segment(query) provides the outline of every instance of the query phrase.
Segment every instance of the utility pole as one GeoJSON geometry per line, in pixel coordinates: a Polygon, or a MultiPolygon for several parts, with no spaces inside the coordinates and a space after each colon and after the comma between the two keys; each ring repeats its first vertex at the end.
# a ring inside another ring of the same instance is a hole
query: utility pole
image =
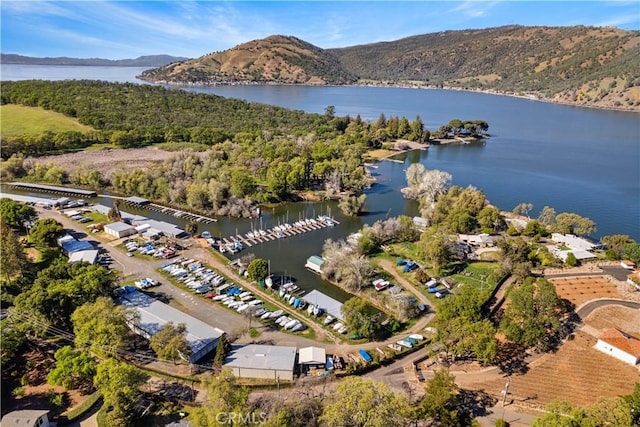
{"type": "Polygon", "coordinates": [[[505,410],[506,398],[507,398],[509,386],[510,384],[510,379],[508,376],[505,386],[504,390],[501,390],[502,395],[503,393],[502,408],[503,408],[502,419],[504,422],[505,410]]]}
{"type": "Polygon", "coordinates": [[[506,383],[505,385],[505,389],[500,392],[503,394],[502,407],[504,408],[506,401],[507,396],[510,383],[510,378],[508,378],[506,383]]]}

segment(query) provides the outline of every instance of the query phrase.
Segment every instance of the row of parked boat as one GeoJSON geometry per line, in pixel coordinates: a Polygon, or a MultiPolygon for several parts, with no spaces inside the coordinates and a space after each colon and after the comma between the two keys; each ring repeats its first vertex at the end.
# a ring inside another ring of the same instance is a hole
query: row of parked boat
{"type": "Polygon", "coordinates": [[[303,323],[286,315],[283,310],[270,311],[262,306],[263,301],[255,297],[252,292],[247,291],[231,282],[226,282],[225,278],[216,272],[204,266],[198,261],[187,259],[180,259],[173,263],[165,264],[160,268],[183,283],[197,294],[205,294],[204,296],[218,302],[227,307],[235,310],[239,313],[251,312],[253,316],[265,321],[273,319],[275,324],[283,328],[294,332],[302,330],[306,327],[303,323]]]}
{"type": "Polygon", "coordinates": [[[197,294],[204,294],[213,290],[215,286],[220,286],[226,279],[216,272],[202,265],[201,262],[191,259],[181,258],[171,263],[164,264],[161,269],[182,283],[197,294]]]}

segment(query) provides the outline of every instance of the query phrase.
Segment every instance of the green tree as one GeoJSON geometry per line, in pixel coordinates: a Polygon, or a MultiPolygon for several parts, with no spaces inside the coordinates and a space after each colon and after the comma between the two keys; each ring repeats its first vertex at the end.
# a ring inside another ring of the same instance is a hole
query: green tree
{"type": "Polygon", "coordinates": [[[624,246],[622,253],[622,257],[633,261],[636,265],[640,265],[640,243],[629,243],[624,246]]]}
{"type": "Polygon", "coordinates": [[[24,250],[24,246],[22,242],[4,220],[0,219],[0,264],[2,272],[6,281],[9,282],[12,277],[18,276],[22,276],[28,265],[28,261],[24,250]]]}
{"type": "Polygon", "coordinates": [[[537,235],[542,236],[546,236],[548,233],[545,226],[537,220],[533,219],[528,221],[526,225],[522,231],[522,235],[532,237],[537,235]]]}
{"type": "Polygon", "coordinates": [[[250,262],[247,268],[248,273],[250,277],[254,280],[259,281],[264,280],[268,276],[269,272],[269,264],[267,260],[259,258],[256,258],[250,262]]]}
{"type": "Polygon", "coordinates": [[[639,424],[640,422],[640,382],[636,382],[633,393],[629,395],[624,397],[629,405],[633,419],[632,423],[639,424]]]}
{"type": "Polygon", "coordinates": [[[512,210],[512,214],[519,215],[528,217],[529,216],[529,212],[533,209],[533,204],[529,203],[520,203],[512,210]]]}
{"type": "Polygon", "coordinates": [[[56,241],[57,237],[64,233],[64,227],[54,219],[50,218],[44,218],[36,221],[30,231],[29,235],[34,244],[41,247],[54,247],[57,243],[56,241]]]}
{"type": "Polygon", "coordinates": [[[338,384],[333,402],[325,405],[321,419],[321,423],[334,427],[384,427],[405,425],[407,418],[407,403],[405,397],[390,390],[386,384],[359,377],[349,377],[338,384]]]}
{"type": "Polygon", "coordinates": [[[564,304],[557,294],[554,285],[545,279],[535,280],[529,277],[521,286],[510,289],[507,295],[508,303],[499,327],[510,340],[527,347],[537,346],[546,351],[551,345],[550,337],[558,333],[561,328],[561,317],[565,311],[564,304]]]}
{"type": "Polygon", "coordinates": [[[366,200],[366,194],[362,194],[356,197],[355,195],[342,197],[339,202],[338,206],[345,215],[350,216],[357,216],[361,214],[365,204],[366,200]]]}
{"type": "Polygon", "coordinates": [[[506,223],[503,216],[497,208],[493,206],[484,206],[480,211],[477,216],[477,221],[481,228],[483,232],[493,233],[505,230],[506,226],[506,223]]]}
{"type": "Polygon", "coordinates": [[[378,318],[376,311],[368,302],[358,297],[353,297],[346,301],[341,308],[341,314],[343,315],[344,323],[347,328],[351,333],[356,334],[362,337],[369,338],[373,337],[378,328],[377,318],[378,318]]]}
{"type": "Polygon", "coordinates": [[[621,427],[633,425],[633,416],[629,402],[622,397],[616,397],[612,398],[601,398],[593,404],[586,407],[585,411],[588,418],[595,426],[612,426],[621,427]]]}
{"type": "Polygon", "coordinates": [[[429,228],[421,235],[419,247],[425,257],[432,265],[433,269],[436,274],[439,274],[441,270],[450,260],[451,253],[450,250],[451,244],[448,235],[443,232],[433,228],[429,228]]]}
{"type": "Polygon", "coordinates": [[[578,265],[578,261],[574,254],[571,252],[570,251],[567,255],[565,262],[565,264],[571,267],[574,267],[578,265]]]}
{"type": "Polygon", "coordinates": [[[75,343],[78,348],[87,348],[94,353],[104,357],[117,355],[124,347],[125,339],[129,333],[128,322],[135,323],[137,319],[132,311],[128,311],[121,306],[116,306],[109,297],[100,297],[93,303],[87,303],[75,310],[71,317],[74,327],[75,343]]]}
{"type": "Polygon", "coordinates": [[[584,412],[578,409],[573,409],[568,402],[560,401],[552,401],[546,408],[546,414],[533,422],[533,427],[580,427],[585,418],[584,412]]]}
{"type": "MultiPolygon", "coordinates": [[[[233,414],[251,415],[247,405],[249,394],[249,390],[243,386],[239,386],[235,377],[228,368],[224,370],[217,376],[205,378],[203,385],[206,391],[207,400],[197,409],[193,413],[193,417],[194,425],[198,427],[206,427],[218,425],[237,426],[244,426],[244,420],[231,416],[233,414]]],[[[256,415],[255,419],[260,419],[256,415]]]]}
{"type": "Polygon", "coordinates": [[[183,322],[175,326],[171,320],[163,325],[161,329],[155,334],[151,338],[149,343],[151,348],[155,352],[159,359],[175,361],[191,355],[191,350],[185,337],[186,326],[183,322]]]}
{"type": "Polygon", "coordinates": [[[226,334],[222,334],[217,343],[213,364],[214,367],[221,368],[224,363],[227,356],[231,350],[231,345],[228,339],[226,334]]]}
{"type": "Polygon", "coordinates": [[[188,221],[185,226],[185,231],[193,236],[193,235],[197,235],[199,226],[197,222],[193,221],[188,221]]]}
{"type": "Polygon", "coordinates": [[[13,228],[24,228],[24,223],[34,221],[37,217],[36,210],[31,206],[13,200],[8,198],[0,198],[0,219],[4,221],[8,225],[13,228]]]}
{"type": "Polygon", "coordinates": [[[434,377],[427,381],[425,388],[425,397],[420,403],[419,412],[424,417],[428,417],[440,425],[445,426],[458,426],[462,425],[459,418],[458,407],[459,401],[458,392],[458,388],[455,382],[455,378],[446,367],[434,372],[434,377]]]}
{"type": "Polygon", "coordinates": [[[557,215],[555,228],[558,232],[566,234],[573,234],[581,236],[596,233],[596,226],[594,222],[588,218],[586,218],[574,213],[562,213],[557,215]]]}
{"type": "Polygon", "coordinates": [[[59,258],[48,267],[39,272],[35,281],[28,292],[23,292],[14,299],[15,311],[34,319],[38,322],[24,322],[23,327],[32,332],[44,332],[48,326],[54,326],[65,330],[72,329],[71,316],[75,309],[88,302],[94,302],[98,297],[111,295],[114,281],[114,273],[98,265],[91,265],[84,263],[69,264],[66,258],[59,258]]]}
{"type": "Polygon", "coordinates": [[[546,225],[547,226],[553,226],[556,222],[556,210],[548,206],[545,206],[541,211],[538,217],[538,221],[542,224],[546,225]]]}
{"type": "Polygon", "coordinates": [[[600,241],[608,250],[612,251],[616,258],[614,259],[621,259],[624,249],[627,244],[635,243],[636,242],[627,235],[618,234],[614,235],[603,236],[600,241]]]}
{"type": "Polygon", "coordinates": [[[490,364],[497,355],[498,345],[495,335],[495,328],[489,320],[483,318],[483,306],[487,298],[487,294],[470,285],[463,285],[457,294],[442,301],[438,308],[438,316],[436,320],[436,328],[438,332],[436,338],[447,358],[453,360],[462,355],[475,356],[477,360],[483,364],[490,364]]]}
{"type": "Polygon", "coordinates": [[[62,385],[67,389],[73,389],[82,388],[86,390],[90,389],[93,385],[93,378],[96,373],[96,361],[88,354],[84,352],[74,350],[71,346],[65,346],[55,351],[56,367],[47,375],[47,381],[51,384],[58,385],[62,385]]]}
{"type": "Polygon", "coordinates": [[[96,374],[94,378],[94,384],[103,396],[104,404],[108,409],[107,420],[109,426],[127,426],[133,423],[135,414],[134,410],[139,398],[141,394],[139,387],[147,380],[147,376],[137,368],[126,363],[110,358],[98,365],[96,374]]]}

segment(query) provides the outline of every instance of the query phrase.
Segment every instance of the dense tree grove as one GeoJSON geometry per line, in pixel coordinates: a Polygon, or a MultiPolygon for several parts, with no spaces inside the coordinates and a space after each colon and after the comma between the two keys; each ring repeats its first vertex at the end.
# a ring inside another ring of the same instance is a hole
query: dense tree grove
{"type": "Polygon", "coordinates": [[[545,351],[552,347],[562,327],[561,318],[566,311],[565,303],[558,297],[554,285],[546,279],[527,278],[521,286],[510,289],[507,296],[509,302],[502,317],[500,328],[509,339],[525,347],[531,347],[535,346],[545,351]]]}
{"type": "MultiPolygon", "coordinates": [[[[368,182],[361,155],[367,150],[397,138],[423,141],[429,134],[419,116],[413,121],[403,118],[382,116],[374,122],[365,122],[359,117],[336,117],[333,113],[321,115],[288,110],[283,108],[154,86],[88,81],[22,81],[3,84],[2,102],[42,107],[68,115],[96,129],[86,135],[73,132],[4,138],[2,177],[29,179],[61,184],[70,183],[95,188],[106,185],[118,192],[157,200],[196,210],[223,215],[250,215],[251,202],[278,201],[287,199],[300,190],[325,188],[328,197],[343,192],[358,193],[368,182]],[[57,166],[23,161],[23,157],[84,147],[95,143],[109,143],[124,148],[166,143],[177,148],[202,147],[202,152],[179,151],[174,159],[154,168],[114,172],[109,182],[99,172],[83,169],[69,173],[57,166]]],[[[363,205],[363,199],[344,199],[349,212],[357,213],[363,205]]]]}
{"type": "Polygon", "coordinates": [[[438,308],[438,316],[436,320],[437,335],[436,339],[449,362],[454,362],[457,358],[473,356],[483,364],[489,364],[495,359],[498,353],[498,343],[495,337],[495,328],[490,320],[486,319],[482,310],[488,295],[469,285],[461,286],[455,296],[451,296],[442,301],[438,308]]]}
{"type": "Polygon", "coordinates": [[[27,292],[23,292],[15,297],[13,310],[21,317],[28,317],[27,321],[20,323],[19,328],[26,332],[44,332],[48,326],[53,326],[67,330],[71,330],[71,314],[79,307],[86,303],[95,301],[98,297],[110,295],[113,289],[115,277],[113,273],[101,266],[83,263],[69,264],[66,259],[61,258],[39,272],[36,279],[30,286],[27,292]]]}
{"type": "Polygon", "coordinates": [[[562,401],[553,401],[547,406],[545,415],[535,420],[533,424],[534,427],[575,427],[610,426],[622,427],[625,426],[635,426],[640,419],[640,383],[637,383],[634,391],[631,395],[611,398],[600,398],[595,403],[582,407],[573,407],[568,402],[562,401]]]}

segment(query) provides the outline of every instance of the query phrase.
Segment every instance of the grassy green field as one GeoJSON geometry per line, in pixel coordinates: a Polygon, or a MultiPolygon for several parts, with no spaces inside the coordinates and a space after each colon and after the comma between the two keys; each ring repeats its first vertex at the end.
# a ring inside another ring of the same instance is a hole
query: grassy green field
{"type": "Polygon", "coordinates": [[[50,131],[55,133],[69,131],[89,132],[93,128],[81,124],[75,119],[70,118],[58,113],[38,107],[30,107],[10,104],[0,106],[0,123],[1,121],[0,134],[3,137],[8,137],[20,135],[40,135],[47,131],[50,131]]]}

